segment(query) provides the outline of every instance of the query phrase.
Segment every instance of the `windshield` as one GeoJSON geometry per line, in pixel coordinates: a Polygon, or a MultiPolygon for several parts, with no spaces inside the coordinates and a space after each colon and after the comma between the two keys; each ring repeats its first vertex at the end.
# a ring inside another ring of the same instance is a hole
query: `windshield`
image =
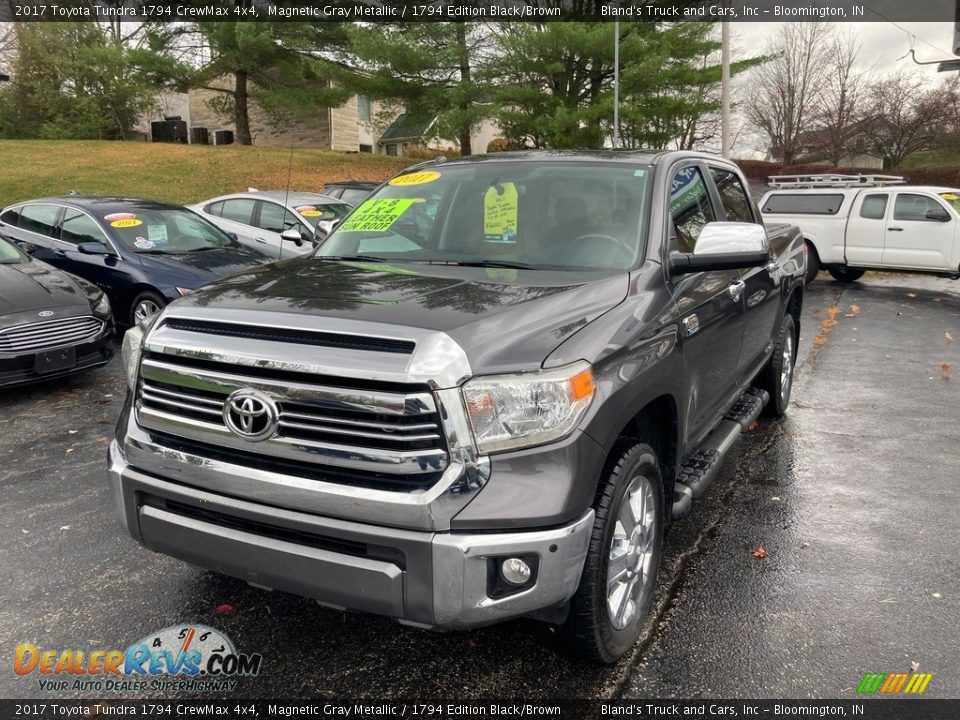
{"type": "Polygon", "coordinates": [[[491,265],[536,269],[628,269],[639,257],[644,228],[650,167],[617,163],[553,162],[524,162],[475,163],[416,171],[396,177],[360,205],[321,246],[315,256],[415,262],[491,265]]]}
{"type": "Polygon", "coordinates": [[[117,212],[104,215],[103,220],[114,236],[136,253],[178,254],[227,247],[237,247],[237,243],[222,231],[192,212],[178,209],[155,209],[145,210],[137,208],[129,212],[117,212]]]}
{"type": "Polygon", "coordinates": [[[27,258],[21,251],[12,244],[0,238],[0,263],[7,264],[11,264],[25,262],[27,258]]]}
{"type": "Polygon", "coordinates": [[[304,205],[298,205],[293,208],[310,224],[311,228],[315,229],[320,221],[341,221],[353,208],[349,205],[345,203],[324,203],[326,204],[304,205]]]}

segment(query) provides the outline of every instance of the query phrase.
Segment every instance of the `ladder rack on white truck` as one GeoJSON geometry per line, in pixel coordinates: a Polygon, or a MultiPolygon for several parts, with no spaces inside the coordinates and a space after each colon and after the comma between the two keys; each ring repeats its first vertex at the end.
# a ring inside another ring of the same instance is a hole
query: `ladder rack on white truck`
{"type": "Polygon", "coordinates": [[[797,175],[787,175],[769,176],[768,185],[776,189],[821,188],[877,187],[892,185],[901,185],[906,183],[906,179],[901,176],[875,174],[863,175],[825,174],[801,174],[797,175]]]}

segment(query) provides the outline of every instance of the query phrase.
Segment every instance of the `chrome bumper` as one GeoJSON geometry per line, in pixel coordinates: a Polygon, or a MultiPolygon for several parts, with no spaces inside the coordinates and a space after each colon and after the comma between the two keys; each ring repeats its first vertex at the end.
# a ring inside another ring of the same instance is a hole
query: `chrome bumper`
{"type": "Polygon", "coordinates": [[[111,443],[109,485],[116,510],[125,531],[146,547],[262,586],[293,592],[332,606],[377,613],[419,626],[450,629],[478,626],[556,606],[569,599],[578,587],[594,518],[592,509],[573,523],[562,527],[526,532],[468,534],[400,529],[317,515],[241,500],[147,474],[129,465],[118,443],[111,443]],[[488,596],[488,557],[535,553],[539,563],[536,583],[518,593],[495,599],[488,596]],[[229,518],[230,523],[218,523],[217,518],[229,518]]]}

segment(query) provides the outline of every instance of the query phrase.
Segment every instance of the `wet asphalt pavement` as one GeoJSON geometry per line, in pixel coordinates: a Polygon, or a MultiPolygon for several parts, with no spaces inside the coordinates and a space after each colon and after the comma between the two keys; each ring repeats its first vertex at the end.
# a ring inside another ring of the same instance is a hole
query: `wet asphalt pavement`
{"type": "Polygon", "coordinates": [[[871,276],[846,288],[823,278],[807,290],[793,407],[784,421],[763,421],[734,447],[717,481],[667,538],[655,613],[635,650],[616,667],[597,669],[571,659],[550,627],[526,620],[468,633],[442,635],[407,629],[381,618],[334,612],[295,596],[262,591],[145,550],[120,533],[105,489],[105,451],[125,392],[119,362],[87,376],[0,394],[0,578],[1,698],[53,697],[40,691],[34,678],[19,678],[11,671],[14,644],[28,642],[55,649],[120,649],[155,629],[181,623],[203,623],[223,630],[242,652],[262,652],[265,662],[258,678],[242,680],[234,696],[259,697],[440,698],[709,697],[850,698],[863,673],[920,670],[934,673],[927,697],[960,697],[960,562],[957,551],[960,534],[960,282],[910,276],[871,276]],[[216,607],[227,603],[233,612],[218,615],[216,607]],[[762,545],[766,558],[752,556],[762,545]]]}

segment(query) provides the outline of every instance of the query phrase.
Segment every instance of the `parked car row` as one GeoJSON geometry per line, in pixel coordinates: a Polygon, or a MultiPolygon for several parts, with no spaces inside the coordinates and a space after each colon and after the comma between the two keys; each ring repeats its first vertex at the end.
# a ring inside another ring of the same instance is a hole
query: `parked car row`
{"type": "Polygon", "coordinates": [[[114,323],[132,327],[179,298],[212,281],[275,260],[312,251],[352,209],[349,199],[362,199],[357,183],[349,182],[331,189],[342,194],[352,191],[346,201],[315,193],[251,191],[209,199],[189,208],[152,200],[71,195],[17,202],[0,211],[0,386],[33,382],[101,366],[113,356],[114,323]]]}

